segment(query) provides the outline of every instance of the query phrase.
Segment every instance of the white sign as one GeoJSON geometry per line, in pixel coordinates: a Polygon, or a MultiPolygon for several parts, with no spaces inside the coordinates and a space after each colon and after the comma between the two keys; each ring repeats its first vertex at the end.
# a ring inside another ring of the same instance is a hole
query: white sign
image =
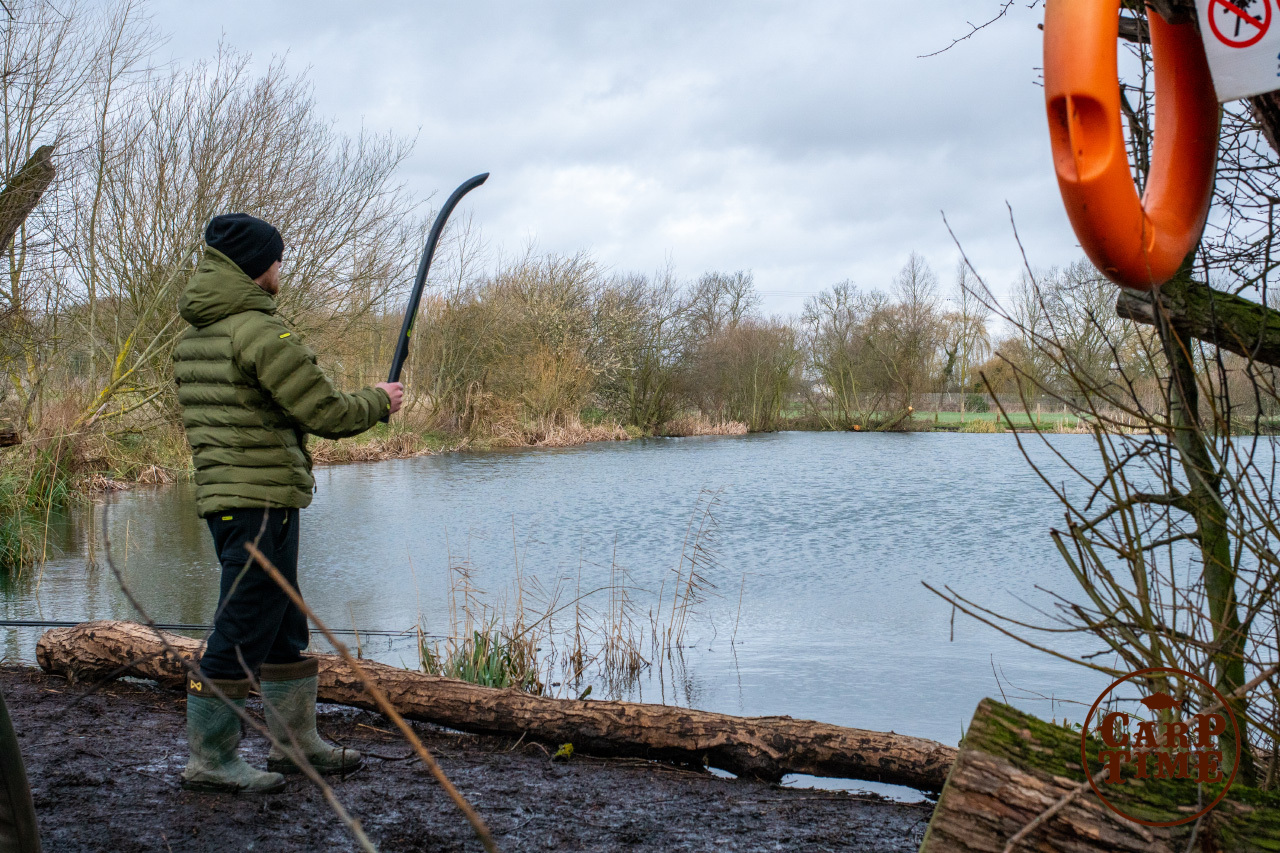
{"type": "Polygon", "coordinates": [[[1220,101],[1224,102],[1280,89],[1280,0],[1197,0],[1200,28],[1216,92],[1220,101]]]}

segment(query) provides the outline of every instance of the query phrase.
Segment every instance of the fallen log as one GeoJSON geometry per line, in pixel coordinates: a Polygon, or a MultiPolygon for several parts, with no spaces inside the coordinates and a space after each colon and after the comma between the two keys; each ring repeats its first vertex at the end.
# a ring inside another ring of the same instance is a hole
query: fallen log
{"type": "MultiPolygon", "coordinates": [[[[1014,836],[1039,819],[1015,846],[1015,850],[1135,853],[1184,853],[1188,851],[1217,851],[1221,853],[1274,850],[1280,835],[1280,796],[1235,787],[1204,819],[1172,827],[1149,827],[1121,817],[1106,806],[1088,784],[1081,761],[1080,732],[1039,720],[988,698],[979,704],[930,823],[919,853],[952,853],[1005,850],[1014,836]]],[[[1157,823],[1183,819],[1195,813],[1198,793],[1192,780],[1146,782],[1130,779],[1107,797],[1126,812],[1157,823]]],[[[1210,798],[1217,793],[1207,784],[1204,791],[1210,798]]]]}
{"type": "Polygon", "coordinates": [[[902,423],[909,421],[914,412],[913,406],[907,406],[906,408],[893,417],[877,426],[874,431],[883,432],[895,431],[902,423]]]}
{"type": "Polygon", "coordinates": [[[0,448],[5,447],[16,446],[22,443],[21,437],[17,430],[7,425],[0,425],[0,448]]]}
{"type": "MultiPolygon", "coordinates": [[[[518,736],[551,744],[572,743],[576,752],[605,757],[633,757],[714,767],[742,776],[775,781],[790,773],[885,782],[930,791],[941,790],[957,749],[921,738],[842,727],[784,717],[740,717],[676,707],[624,702],[553,699],[510,689],[492,689],[367,661],[361,664],[404,717],[473,733],[518,736]]],[[[44,670],[84,683],[126,676],[140,677],[173,686],[183,683],[184,665],[165,651],[165,641],[187,661],[199,653],[199,641],[160,632],[136,623],[104,621],[47,631],[37,643],[37,661],[44,670]]],[[[376,710],[355,675],[337,655],[318,655],[320,701],[376,710]]]]}

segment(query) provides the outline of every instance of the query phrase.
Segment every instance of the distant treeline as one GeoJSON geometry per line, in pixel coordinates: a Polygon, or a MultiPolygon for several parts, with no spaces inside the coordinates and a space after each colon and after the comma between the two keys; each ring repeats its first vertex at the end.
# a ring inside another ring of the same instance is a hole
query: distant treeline
{"type": "MultiPolygon", "coordinates": [[[[605,275],[591,258],[528,255],[488,272],[436,286],[425,301],[406,378],[414,407],[438,431],[517,442],[531,431],[603,418],[643,433],[662,433],[666,425],[694,415],[707,423],[740,422],[754,433],[796,425],[833,429],[867,428],[893,418],[910,406],[935,405],[938,392],[954,394],[960,409],[987,411],[989,394],[1041,396],[1045,387],[1076,393],[1079,383],[1055,374],[1066,363],[1105,384],[1119,360],[1140,364],[1147,341],[1135,326],[1114,318],[1114,288],[1084,261],[1024,278],[1012,288],[1012,311],[1019,319],[1017,330],[1003,337],[993,334],[987,293],[962,263],[946,289],[922,256],[913,253],[884,289],[863,289],[846,280],[807,299],[799,316],[766,316],[751,272],[710,272],[684,282],[670,269],[654,274],[605,275]],[[1050,329],[1073,353],[1068,361],[1049,361],[1027,340],[1050,329]]],[[[347,382],[372,381],[384,370],[398,315],[371,315],[362,332],[323,337],[322,353],[347,382]]]]}
{"type": "MultiPolygon", "coordinates": [[[[248,58],[222,46],[216,56],[188,67],[156,66],[148,57],[160,41],[135,3],[66,6],[29,0],[13,4],[13,20],[0,34],[3,130],[0,170],[12,177],[41,144],[53,144],[57,179],[12,245],[0,297],[0,417],[27,435],[95,442],[97,457],[124,451],[114,445],[179,423],[169,355],[184,326],[176,311],[178,297],[200,254],[202,227],[217,212],[248,210],[278,225],[288,243],[280,310],[346,386],[384,379],[403,301],[431,210],[404,190],[399,168],[412,149],[409,141],[375,134],[343,135],[317,108],[305,77],[291,76],[278,61],[255,73],[248,58]]],[[[921,256],[912,253],[892,282],[830,284],[792,317],[766,315],[751,272],[712,272],[682,279],[673,268],[647,274],[613,274],[587,254],[497,257],[485,249],[479,228],[462,215],[449,231],[415,334],[407,375],[410,421],[416,428],[493,444],[518,444],[552,430],[604,424],[636,434],[688,430],[669,426],[695,420],[709,430],[730,422],[761,432],[793,424],[840,429],[883,423],[930,393],[952,392],[979,405],[983,394],[1080,387],[1055,376],[1065,362],[1105,383],[1121,364],[1151,345],[1138,328],[1114,318],[1114,290],[1084,261],[1024,278],[1012,288],[1010,333],[992,329],[989,292],[961,265],[945,285],[921,256]],[[1046,328],[1073,353],[1071,359],[1047,359],[1027,340],[1046,328]]]]}

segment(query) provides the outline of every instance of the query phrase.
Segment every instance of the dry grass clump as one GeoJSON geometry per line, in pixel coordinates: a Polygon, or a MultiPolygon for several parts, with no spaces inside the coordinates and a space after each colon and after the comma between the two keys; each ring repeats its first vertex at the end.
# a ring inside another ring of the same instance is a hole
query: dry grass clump
{"type": "Polygon", "coordinates": [[[610,441],[629,441],[633,436],[618,423],[585,425],[575,418],[563,425],[550,424],[538,426],[527,429],[524,434],[522,443],[526,446],[532,446],[548,448],[576,446],[588,443],[610,441]]]}
{"type": "Polygon", "coordinates": [[[1056,422],[1052,431],[1061,434],[1087,434],[1092,432],[1093,428],[1089,421],[1082,418],[1069,419],[1065,417],[1060,419],[1056,422]]]}
{"type": "Polygon", "coordinates": [[[91,492],[116,491],[128,488],[132,485],[167,485],[189,476],[192,470],[190,449],[181,426],[175,423],[140,417],[115,425],[115,431],[92,428],[80,434],[74,444],[71,465],[81,479],[81,485],[91,492]]]}
{"type": "Polygon", "coordinates": [[[747,425],[739,421],[713,421],[704,414],[699,413],[694,415],[685,415],[664,423],[658,430],[659,435],[667,437],[685,437],[718,435],[725,436],[747,435],[748,431],[747,425]]]}
{"type": "Polygon", "coordinates": [[[307,446],[315,464],[322,465],[378,461],[416,457],[433,453],[422,436],[413,432],[394,432],[387,435],[376,435],[365,443],[348,440],[338,441],[321,439],[307,446]]]}
{"type": "Polygon", "coordinates": [[[99,472],[93,472],[82,478],[80,486],[92,494],[126,491],[137,485],[170,485],[177,479],[172,471],[158,465],[151,465],[143,468],[127,479],[113,476],[99,472]]]}
{"type": "Polygon", "coordinates": [[[86,478],[83,482],[83,486],[90,494],[97,494],[126,491],[133,487],[130,483],[105,476],[99,473],[94,473],[86,478]]]}

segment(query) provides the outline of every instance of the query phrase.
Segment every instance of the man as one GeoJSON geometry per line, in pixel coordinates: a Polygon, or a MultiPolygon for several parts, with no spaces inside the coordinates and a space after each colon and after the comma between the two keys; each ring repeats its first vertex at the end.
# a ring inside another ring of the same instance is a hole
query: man
{"type": "Polygon", "coordinates": [[[351,772],[361,764],[359,753],[331,746],[317,735],[315,720],[317,660],[301,655],[309,641],[306,617],[249,556],[244,545],[252,541],[296,588],[300,509],[310,504],[314,487],[306,435],[336,438],[358,435],[401,407],[403,385],[387,382],[350,394],[339,391],[316,365],[316,357],[274,313],[284,246],[280,233],[263,220],[241,213],[216,216],[207,227],[205,253],[179,302],[180,315],[192,325],[174,350],[174,368],[185,431],[194,455],[197,509],[209,526],[222,569],[219,606],[197,678],[188,679],[187,722],[190,757],[182,778],[184,788],[202,791],[264,793],[283,788],[283,772],[298,771],[285,753],[273,745],[266,773],[251,766],[237,753],[241,728],[235,710],[209,691],[212,684],[243,709],[253,674],[257,674],[273,740],[289,745],[296,740],[308,762],[320,772],[351,772]]]}

